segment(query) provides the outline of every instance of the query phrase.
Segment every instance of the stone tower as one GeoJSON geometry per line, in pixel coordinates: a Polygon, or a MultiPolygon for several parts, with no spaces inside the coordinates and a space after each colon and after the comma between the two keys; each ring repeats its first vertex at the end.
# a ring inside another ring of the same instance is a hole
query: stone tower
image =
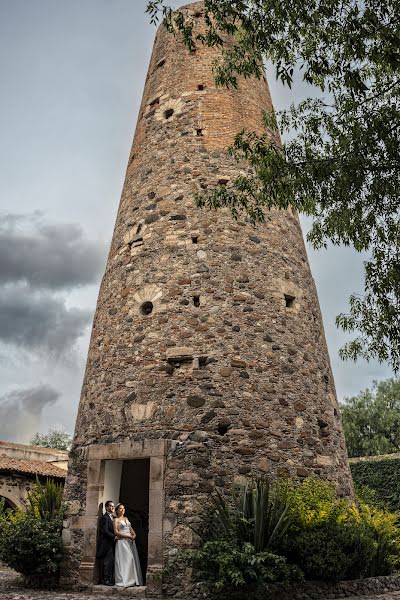
{"type": "MultiPolygon", "coordinates": [[[[100,504],[109,498],[124,501],[142,524],[142,560],[149,585],[153,574],[176,548],[191,546],[192,532],[188,526],[215,486],[229,487],[234,479],[252,474],[285,474],[300,478],[313,474],[336,482],[340,494],[351,494],[351,480],[334,386],[315,286],[310,271],[298,219],[291,211],[270,211],[264,224],[254,228],[246,221],[234,221],[227,211],[211,212],[195,208],[192,193],[216,184],[227,184],[248,166],[238,165],[223,151],[241,128],[261,131],[263,111],[272,107],[266,79],[241,81],[238,90],[215,89],[210,69],[218,50],[199,46],[193,53],[161,26],[155,41],[107,265],[99,294],[66,486],[69,509],[64,538],[67,550],[62,582],[94,581],[96,524],[100,504]]],[[[185,7],[199,29],[204,26],[202,1],[185,7]]]]}

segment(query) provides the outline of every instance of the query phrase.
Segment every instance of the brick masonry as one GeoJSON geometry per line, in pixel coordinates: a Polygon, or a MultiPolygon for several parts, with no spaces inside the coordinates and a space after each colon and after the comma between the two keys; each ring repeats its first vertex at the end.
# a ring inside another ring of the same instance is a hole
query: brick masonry
{"type": "MultiPolygon", "coordinates": [[[[193,192],[230,181],[250,167],[237,164],[223,151],[240,129],[262,130],[262,112],[272,108],[266,79],[241,81],[238,90],[215,89],[210,71],[218,50],[199,47],[192,54],[161,26],[156,37],[107,264],[98,299],[65,494],[76,508],[66,524],[67,556],[63,571],[63,582],[74,586],[93,549],[93,541],[84,549],[93,521],[86,518],[89,447],[93,446],[165,439],[162,510],[158,541],[161,563],[179,549],[193,544],[192,525],[209,493],[217,486],[228,489],[233,480],[251,474],[286,475],[302,478],[313,474],[336,482],[339,494],[351,496],[352,486],[339,411],[316,291],[307,258],[298,218],[292,211],[269,211],[265,223],[254,228],[245,220],[234,221],[227,211],[211,212],[194,207],[193,192]]],[[[203,27],[201,1],[185,8],[199,29],[203,27]]],[[[92,480],[90,489],[95,501],[101,485],[92,480]]]]}

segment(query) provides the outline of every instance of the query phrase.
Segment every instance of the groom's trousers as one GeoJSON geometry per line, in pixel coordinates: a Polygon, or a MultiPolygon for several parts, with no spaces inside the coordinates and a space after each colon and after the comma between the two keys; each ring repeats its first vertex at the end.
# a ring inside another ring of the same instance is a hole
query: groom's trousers
{"type": "Polygon", "coordinates": [[[114,574],[113,575],[114,567],[114,548],[112,545],[107,552],[103,560],[103,582],[112,583],[114,574]]]}

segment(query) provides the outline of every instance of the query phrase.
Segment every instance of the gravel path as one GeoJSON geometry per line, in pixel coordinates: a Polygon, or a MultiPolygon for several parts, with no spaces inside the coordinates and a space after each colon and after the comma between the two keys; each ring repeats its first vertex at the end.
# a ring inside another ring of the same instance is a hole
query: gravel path
{"type": "Polygon", "coordinates": [[[3,600],[116,600],[120,596],[125,599],[132,598],[145,598],[144,593],[145,588],[131,588],[124,590],[117,590],[103,586],[96,586],[96,593],[86,592],[69,592],[58,590],[54,591],[34,590],[24,588],[20,576],[13,571],[4,567],[0,567],[0,599],[3,600]]]}
{"type": "MultiPolygon", "coordinates": [[[[144,588],[130,588],[126,590],[116,590],[112,588],[106,588],[103,586],[97,586],[95,592],[75,592],[55,591],[33,590],[27,589],[22,586],[22,580],[15,572],[4,567],[0,567],[0,600],[116,600],[120,595],[123,599],[134,598],[145,598],[144,593],[144,588]]],[[[400,600],[400,591],[378,595],[346,598],[346,600],[400,600]]]]}

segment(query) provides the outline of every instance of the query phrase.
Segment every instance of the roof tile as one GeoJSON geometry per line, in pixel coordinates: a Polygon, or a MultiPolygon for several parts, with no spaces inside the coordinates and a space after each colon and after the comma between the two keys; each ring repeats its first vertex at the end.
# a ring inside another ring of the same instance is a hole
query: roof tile
{"type": "Polygon", "coordinates": [[[60,468],[50,463],[44,461],[16,459],[2,455],[0,458],[0,471],[5,472],[13,472],[58,478],[61,479],[65,479],[67,473],[66,470],[60,468]]]}

